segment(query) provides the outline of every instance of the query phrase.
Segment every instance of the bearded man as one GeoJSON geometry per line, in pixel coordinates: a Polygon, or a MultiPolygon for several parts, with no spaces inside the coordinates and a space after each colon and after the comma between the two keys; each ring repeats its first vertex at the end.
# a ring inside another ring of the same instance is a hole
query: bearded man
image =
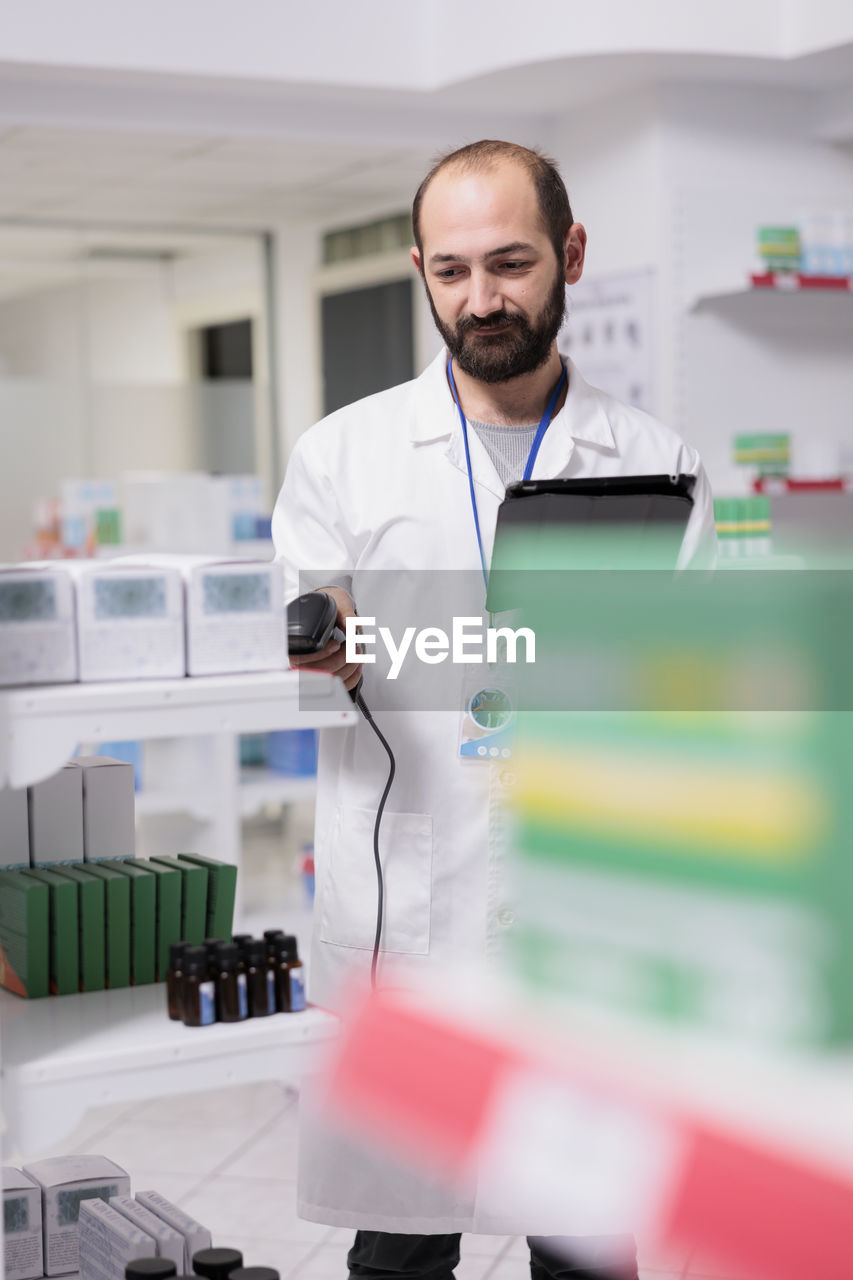
{"type": "MultiPolygon", "coordinates": [[[[572,362],[562,360],[555,343],[565,310],[565,289],[581,279],[587,239],[554,163],[539,153],[507,142],[481,141],[446,155],[423,180],[414,200],[412,258],[446,347],[420,377],[335,412],[301,435],[291,457],[272,525],[276,550],[288,573],[289,598],[310,584],[333,597],[341,629],[360,601],[359,585],[373,571],[488,570],[497,513],[507,485],[527,472],[533,478],[692,474],[694,504],[678,559],[681,566],[712,559],[715,539],[710,491],[698,455],[669,428],[588,385],[572,362]]],[[[397,772],[380,827],[385,890],[381,972],[397,987],[445,973],[450,966],[490,957],[514,925],[496,813],[515,778],[506,762],[460,760],[458,713],[436,710],[396,714],[392,733],[397,772]]],[[[545,1233],[583,1232],[583,1223],[531,1223],[489,1208],[473,1186],[449,1188],[340,1138],[312,1120],[300,1150],[298,1198],[301,1217],[358,1230],[349,1258],[350,1275],[371,1280],[450,1280],[462,1232],[529,1235],[533,1280],[573,1276],[636,1278],[636,1254],[630,1236],[579,1239],[575,1263],[545,1233]]],[[[312,1001],[336,1010],[355,976],[368,982],[376,921],[372,834],[388,763],[367,722],[325,734],[320,753],[315,845],[316,897],[310,979],[312,1001]]],[[[321,653],[292,662],[337,674],[353,690],[363,671],[334,641],[321,653]]],[[[369,705],[375,668],[366,667],[365,697],[369,705]]]]}

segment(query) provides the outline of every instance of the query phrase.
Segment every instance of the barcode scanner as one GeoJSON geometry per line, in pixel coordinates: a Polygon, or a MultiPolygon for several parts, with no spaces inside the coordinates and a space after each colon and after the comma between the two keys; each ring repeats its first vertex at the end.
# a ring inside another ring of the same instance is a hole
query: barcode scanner
{"type": "MultiPolygon", "coordinates": [[[[290,654],[302,655],[320,652],[333,640],[341,644],[345,643],[345,634],[337,625],[337,607],[331,596],[321,591],[314,591],[300,596],[289,605],[287,610],[288,650],[290,654]]],[[[358,683],[349,691],[351,699],[358,705],[363,680],[360,676],[358,683]]]]}
{"type": "MultiPolygon", "coordinates": [[[[323,591],[315,591],[297,597],[287,608],[288,648],[289,654],[300,655],[320,652],[333,640],[345,644],[345,634],[337,625],[337,607],[333,598],[323,591]]],[[[381,819],[396,769],[394,756],[387,741],[375,722],[361,694],[363,675],[350,692],[350,696],[373,730],[387,753],[390,766],[387,781],[379,804],[374,828],[373,849],[377,880],[377,919],[371,966],[371,985],[376,987],[376,970],[382,929],[384,908],[384,884],[378,842],[381,819]]]]}

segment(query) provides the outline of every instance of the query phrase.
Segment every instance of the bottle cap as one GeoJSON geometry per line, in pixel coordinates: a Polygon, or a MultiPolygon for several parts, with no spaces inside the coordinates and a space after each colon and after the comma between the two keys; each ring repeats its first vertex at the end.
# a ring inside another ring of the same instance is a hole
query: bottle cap
{"type": "Polygon", "coordinates": [[[180,962],[184,955],[190,944],[184,941],[178,941],[170,944],[169,953],[169,969],[174,970],[180,968],[180,962]]]}
{"type": "Polygon", "coordinates": [[[285,931],[281,929],[268,929],[264,931],[263,937],[270,948],[275,939],[285,934],[285,931]]]}
{"type": "Polygon", "coordinates": [[[229,1280],[280,1280],[279,1272],[273,1268],[261,1266],[255,1266],[251,1267],[239,1268],[230,1273],[229,1280]]]}
{"type": "Polygon", "coordinates": [[[239,946],[242,950],[246,948],[250,942],[255,940],[252,934],[232,934],[232,941],[239,946]]]}
{"type": "Polygon", "coordinates": [[[206,948],[201,946],[187,948],[183,956],[183,971],[186,976],[197,976],[207,974],[209,962],[206,948]]]}
{"type": "Polygon", "coordinates": [[[273,940],[273,947],[275,956],[280,959],[294,960],[298,960],[298,942],[295,936],[285,934],[273,940]]]}
{"type": "Polygon", "coordinates": [[[176,1275],[176,1268],[175,1263],[168,1259],[160,1257],[144,1257],[130,1261],[125,1267],[125,1274],[126,1280],[165,1280],[176,1275]]]}
{"type": "Polygon", "coordinates": [[[215,952],[216,963],[220,969],[227,970],[234,970],[238,967],[241,957],[240,947],[233,943],[221,943],[216,947],[215,952]]]}
{"type": "Polygon", "coordinates": [[[263,939],[253,939],[244,947],[244,956],[247,962],[257,964],[265,968],[267,956],[267,945],[263,939]]]}
{"type": "Polygon", "coordinates": [[[225,939],[221,938],[205,938],[202,944],[209,954],[212,955],[216,948],[225,942],[225,939]]]}
{"type": "Polygon", "coordinates": [[[196,1275],[205,1277],[209,1280],[225,1280],[235,1269],[242,1268],[243,1256],[239,1250],[231,1248],[207,1248],[193,1254],[192,1262],[193,1270],[196,1275]]]}

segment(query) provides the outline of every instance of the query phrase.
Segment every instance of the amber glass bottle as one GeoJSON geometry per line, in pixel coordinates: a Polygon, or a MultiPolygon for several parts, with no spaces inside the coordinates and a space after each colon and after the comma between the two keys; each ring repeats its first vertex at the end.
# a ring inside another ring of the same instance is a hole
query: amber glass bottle
{"type": "Polygon", "coordinates": [[[277,1009],[281,1012],[298,1012],[305,1008],[304,984],[302,980],[302,965],[299,959],[297,939],[291,935],[282,935],[274,940],[274,957],[273,970],[275,974],[277,1009]]]}
{"type": "Polygon", "coordinates": [[[268,964],[266,943],[261,939],[253,940],[245,946],[243,954],[246,965],[246,972],[250,1017],[265,1016],[276,1012],[276,997],[275,974],[268,964]]]}
{"type": "Polygon", "coordinates": [[[218,1020],[222,1022],[238,1022],[248,1017],[247,979],[245,971],[241,972],[241,959],[239,947],[232,943],[219,944],[216,953],[216,1008],[218,1020]]]}
{"type": "Polygon", "coordinates": [[[193,1272],[198,1276],[205,1277],[205,1280],[228,1280],[230,1273],[243,1266],[243,1255],[238,1249],[220,1247],[206,1249],[196,1252],[192,1259],[193,1272]]]}
{"type": "Polygon", "coordinates": [[[167,1001],[169,1017],[173,1020],[182,1020],[183,990],[183,973],[182,962],[183,956],[190,944],[180,941],[170,944],[169,967],[166,975],[167,1001]]]}
{"type": "Polygon", "coordinates": [[[205,947],[188,947],[183,956],[183,1023],[188,1026],[203,1026],[213,1024],[216,1020],[215,983],[209,976],[209,960],[205,947]]]}
{"type": "Polygon", "coordinates": [[[142,1257],[126,1264],[125,1269],[126,1280],[168,1280],[176,1275],[176,1265],[168,1259],[160,1257],[142,1257]]]}

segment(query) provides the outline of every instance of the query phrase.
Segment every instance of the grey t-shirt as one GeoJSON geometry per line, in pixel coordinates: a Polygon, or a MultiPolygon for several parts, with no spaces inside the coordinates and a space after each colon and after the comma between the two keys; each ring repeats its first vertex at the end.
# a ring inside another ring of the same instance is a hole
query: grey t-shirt
{"type": "Polygon", "coordinates": [[[487,450],[504,486],[522,479],[525,465],[539,424],[516,426],[505,426],[469,420],[468,425],[475,430],[479,438],[487,450]]]}

